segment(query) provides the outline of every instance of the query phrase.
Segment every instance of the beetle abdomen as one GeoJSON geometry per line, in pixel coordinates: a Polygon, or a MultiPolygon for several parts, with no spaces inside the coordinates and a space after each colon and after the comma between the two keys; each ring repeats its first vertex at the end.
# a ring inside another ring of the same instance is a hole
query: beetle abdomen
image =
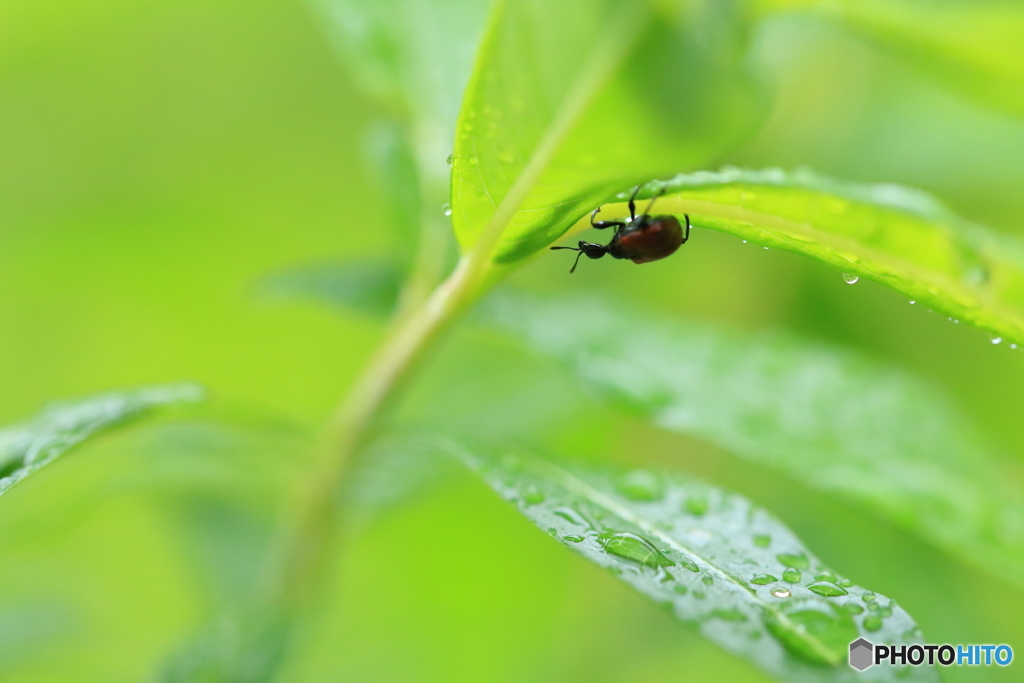
{"type": "Polygon", "coordinates": [[[611,254],[617,258],[629,259],[638,265],[662,259],[674,253],[681,245],[683,241],[682,229],[677,217],[669,215],[650,217],[644,226],[636,230],[627,231],[617,237],[611,254]]]}

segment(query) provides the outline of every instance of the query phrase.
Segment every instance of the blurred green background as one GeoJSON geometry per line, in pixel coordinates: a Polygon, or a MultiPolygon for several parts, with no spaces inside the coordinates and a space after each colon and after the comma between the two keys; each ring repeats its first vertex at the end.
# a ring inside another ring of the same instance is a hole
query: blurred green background
{"type": "MultiPolygon", "coordinates": [[[[281,497],[301,467],[304,441],[330,413],[382,334],[380,322],[309,307],[273,307],[253,295],[253,283],[268,272],[306,261],[364,258],[392,250],[395,238],[379,215],[389,198],[365,173],[364,137],[381,112],[355,87],[310,9],[298,0],[98,0],[50,3],[5,0],[0,18],[0,424],[23,420],[48,400],[149,383],[193,378],[211,389],[212,406],[99,439],[34,477],[0,500],[0,681],[143,681],[246,582],[281,497]]],[[[714,648],[605,573],[564,551],[468,475],[455,474],[365,523],[343,539],[345,558],[328,605],[285,671],[288,681],[592,681],[765,680],[762,674],[714,648]]],[[[779,516],[831,567],[898,600],[922,626],[929,642],[1009,643],[1024,653],[1023,589],[956,561],[888,523],[695,440],[660,432],[591,400],[553,365],[492,334],[467,329],[457,334],[406,401],[401,417],[409,421],[446,421],[513,434],[545,451],[596,460],[673,466],[742,492],[779,516]]],[[[1024,238],[1024,124],[957,98],[823,20],[783,15],[758,34],[756,54],[776,92],[773,113],[765,129],[722,163],[811,167],[842,178],[907,183],[934,192],[962,215],[1024,238]]],[[[647,307],[740,330],[785,328],[861,351],[932,380],[1024,470],[1024,356],[868,282],[847,286],[838,272],[816,262],[699,229],[679,257],[641,268],[602,261],[567,277],[565,259],[540,259],[515,275],[516,284],[535,290],[616,291],[647,307]]],[[[1024,680],[1019,667],[949,671],[947,680],[1024,680]]]]}

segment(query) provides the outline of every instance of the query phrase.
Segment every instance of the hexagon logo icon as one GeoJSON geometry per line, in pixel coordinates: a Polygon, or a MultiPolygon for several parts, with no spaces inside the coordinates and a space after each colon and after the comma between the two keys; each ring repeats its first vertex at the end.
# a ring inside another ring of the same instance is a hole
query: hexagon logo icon
{"type": "Polygon", "coordinates": [[[859,671],[863,671],[873,665],[873,644],[864,638],[860,638],[850,644],[849,657],[849,665],[859,671]]]}

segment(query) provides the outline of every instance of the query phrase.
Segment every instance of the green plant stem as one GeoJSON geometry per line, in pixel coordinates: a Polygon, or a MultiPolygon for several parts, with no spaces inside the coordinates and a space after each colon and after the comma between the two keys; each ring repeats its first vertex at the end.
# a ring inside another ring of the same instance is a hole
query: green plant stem
{"type": "Polygon", "coordinates": [[[492,281],[487,275],[496,273],[486,252],[475,250],[461,259],[455,270],[416,309],[396,318],[386,339],[329,424],[323,444],[327,459],[326,467],[309,480],[299,497],[292,519],[287,523],[284,540],[276,555],[269,588],[271,604],[289,614],[299,613],[314,600],[330,558],[330,540],[334,532],[336,500],[354,455],[364,446],[374,427],[387,414],[424,360],[433,351],[439,339],[478,298],[492,281]]]}

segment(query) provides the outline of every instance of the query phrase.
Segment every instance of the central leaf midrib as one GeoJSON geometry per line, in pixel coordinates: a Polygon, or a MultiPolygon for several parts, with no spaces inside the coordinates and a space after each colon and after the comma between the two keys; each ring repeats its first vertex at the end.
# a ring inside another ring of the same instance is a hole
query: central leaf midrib
{"type": "Polygon", "coordinates": [[[617,66],[625,58],[647,20],[646,8],[634,7],[629,3],[622,3],[617,16],[609,18],[602,34],[593,40],[594,49],[584,61],[583,66],[555,112],[526,164],[482,230],[472,250],[490,255],[571,129],[573,122],[579,117],[617,66]]]}
{"type": "Polygon", "coordinates": [[[773,603],[767,602],[755,592],[751,592],[746,584],[715,564],[702,554],[684,545],[647,522],[631,510],[603,492],[593,487],[570,472],[547,461],[534,458],[534,462],[541,469],[547,469],[569,489],[589,500],[593,500],[615,514],[640,528],[646,533],[661,540],[678,551],[698,559],[720,577],[743,589],[743,594],[769,612],[792,632],[802,639],[827,661],[836,662],[834,654],[820,641],[803,632],[773,603]]]}

